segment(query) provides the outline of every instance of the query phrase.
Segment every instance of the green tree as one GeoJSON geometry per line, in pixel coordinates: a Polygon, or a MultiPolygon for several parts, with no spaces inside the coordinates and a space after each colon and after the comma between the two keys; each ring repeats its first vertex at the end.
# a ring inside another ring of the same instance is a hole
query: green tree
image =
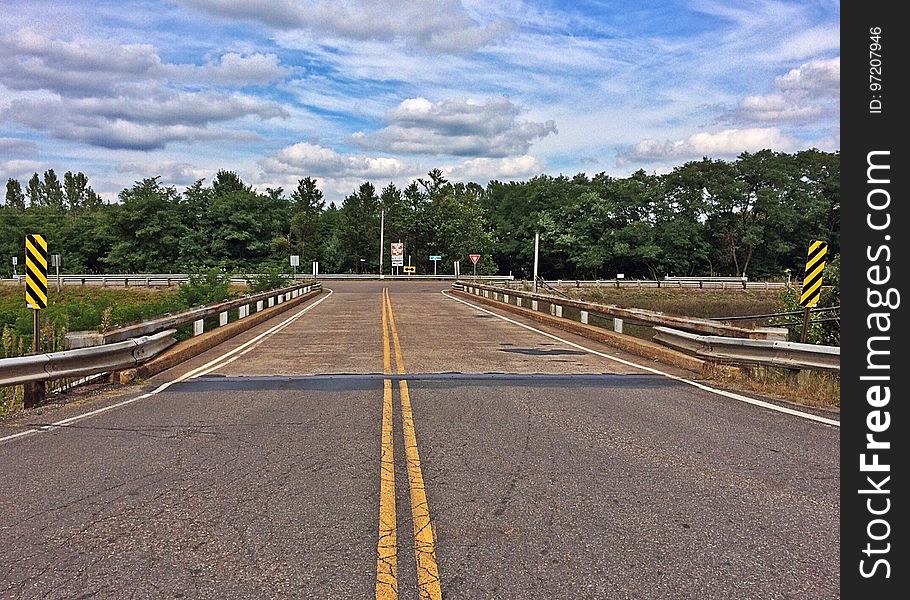
{"type": "Polygon", "coordinates": [[[173,272],[177,271],[180,241],[185,229],[178,217],[179,196],[175,188],[162,186],[157,176],[137,182],[131,187],[120,192],[119,196],[121,203],[112,208],[110,227],[112,238],[112,248],[103,261],[108,268],[123,272],[173,272]]]}
{"type": "Polygon", "coordinates": [[[18,180],[9,178],[6,187],[5,204],[8,208],[21,210],[25,210],[25,197],[21,185],[18,180]]]}
{"type": "Polygon", "coordinates": [[[341,209],[342,218],[340,223],[339,240],[343,249],[342,270],[349,272],[357,272],[361,270],[360,262],[364,262],[363,268],[375,273],[378,268],[379,218],[379,199],[376,195],[374,185],[364,181],[354,193],[346,197],[341,209]]]}
{"type": "Polygon", "coordinates": [[[44,174],[44,180],[43,185],[47,206],[57,210],[61,210],[65,209],[64,194],[60,181],[53,169],[48,169],[44,174]]]}
{"type": "Polygon", "coordinates": [[[44,187],[44,185],[39,177],[38,173],[34,173],[27,183],[26,192],[29,202],[29,207],[42,207],[47,206],[47,199],[44,187]]]}
{"type": "Polygon", "coordinates": [[[296,188],[291,194],[291,199],[293,216],[290,225],[290,234],[291,246],[301,258],[302,263],[318,260],[323,241],[320,237],[319,221],[325,206],[323,194],[317,187],[316,180],[309,176],[299,180],[296,188]]]}

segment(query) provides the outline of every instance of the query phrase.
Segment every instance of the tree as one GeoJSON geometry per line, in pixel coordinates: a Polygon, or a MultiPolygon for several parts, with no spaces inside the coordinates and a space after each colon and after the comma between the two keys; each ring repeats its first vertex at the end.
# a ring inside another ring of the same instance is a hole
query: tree
{"type": "Polygon", "coordinates": [[[44,185],[40,179],[38,173],[34,173],[27,183],[26,194],[28,198],[30,207],[40,207],[47,206],[47,200],[45,192],[44,185]]]}
{"type": "Polygon", "coordinates": [[[291,194],[293,216],[290,225],[290,235],[291,245],[296,252],[305,261],[318,260],[322,243],[319,233],[319,222],[321,214],[325,207],[323,193],[317,188],[315,179],[308,177],[299,180],[296,188],[291,194]]]}
{"type": "Polygon", "coordinates": [[[343,251],[342,269],[349,272],[357,272],[360,268],[360,258],[365,259],[365,267],[374,271],[378,269],[379,213],[379,200],[376,195],[374,186],[370,182],[365,182],[359,186],[357,191],[345,198],[341,211],[342,216],[340,226],[339,238],[343,251]]]}
{"type": "Polygon", "coordinates": [[[132,187],[119,192],[121,204],[112,206],[110,229],[113,239],[112,248],[103,261],[108,268],[123,272],[173,272],[177,271],[180,242],[184,229],[177,212],[179,196],[173,187],[165,187],[159,182],[160,176],[137,181],[132,187]]]}
{"type": "Polygon", "coordinates": [[[9,178],[7,182],[6,188],[5,205],[10,208],[24,210],[25,208],[25,197],[21,185],[18,180],[9,178]]]}
{"type": "Polygon", "coordinates": [[[88,184],[88,178],[81,172],[74,174],[68,170],[64,176],[63,185],[63,189],[66,206],[72,212],[84,208],[95,208],[101,204],[101,199],[88,184]]]}
{"type": "Polygon", "coordinates": [[[65,206],[64,197],[64,193],[60,182],[56,174],[53,169],[48,169],[44,174],[44,189],[46,201],[46,205],[54,209],[63,210],[65,206]]]}

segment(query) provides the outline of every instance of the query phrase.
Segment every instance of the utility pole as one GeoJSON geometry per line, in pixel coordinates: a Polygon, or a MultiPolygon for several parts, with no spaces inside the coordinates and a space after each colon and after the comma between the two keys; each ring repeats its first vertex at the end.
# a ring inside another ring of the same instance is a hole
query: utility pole
{"type": "Polygon", "coordinates": [[[533,275],[533,292],[536,293],[538,285],[537,281],[538,279],[538,267],[539,245],[539,232],[535,233],[534,246],[534,252],[533,275]]]}
{"type": "Polygon", "coordinates": [[[384,279],[383,268],[384,242],[384,208],[381,211],[381,220],[380,243],[379,268],[380,279],[384,279]]]}

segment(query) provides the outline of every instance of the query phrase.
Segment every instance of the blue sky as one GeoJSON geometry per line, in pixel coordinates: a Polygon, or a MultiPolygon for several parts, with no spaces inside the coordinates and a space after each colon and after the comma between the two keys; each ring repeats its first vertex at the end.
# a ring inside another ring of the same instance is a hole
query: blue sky
{"type": "Polygon", "coordinates": [[[743,151],[839,150],[839,2],[717,1],[564,2],[423,0],[401,1],[208,0],[80,1],[4,0],[0,39],[0,177],[26,181],[33,171],[82,171],[107,201],[135,180],[157,175],[179,190],[222,169],[234,170],[256,188],[294,187],[298,178],[314,176],[329,199],[340,200],[365,180],[402,185],[438,167],[453,181],[524,180],[539,174],[605,173],[623,177],[638,169],[660,173],[701,156],[732,159],[743,151]]]}

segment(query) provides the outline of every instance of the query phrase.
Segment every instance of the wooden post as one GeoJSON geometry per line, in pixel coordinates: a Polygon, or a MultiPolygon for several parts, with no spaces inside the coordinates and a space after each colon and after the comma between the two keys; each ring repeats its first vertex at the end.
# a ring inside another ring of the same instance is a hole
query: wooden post
{"type": "Polygon", "coordinates": [[[810,317],[810,309],[805,307],[802,329],[800,339],[800,343],[806,343],[810,317]]]}
{"type": "MultiPolygon", "coordinates": [[[[24,393],[23,404],[26,409],[33,408],[42,404],[46,398],[46,390],[44,381],[24,383],[24,393]]],[[[40,311],[33,308],[33,339],[32,350],[35,355],[40,354],[40,311]]]]}

